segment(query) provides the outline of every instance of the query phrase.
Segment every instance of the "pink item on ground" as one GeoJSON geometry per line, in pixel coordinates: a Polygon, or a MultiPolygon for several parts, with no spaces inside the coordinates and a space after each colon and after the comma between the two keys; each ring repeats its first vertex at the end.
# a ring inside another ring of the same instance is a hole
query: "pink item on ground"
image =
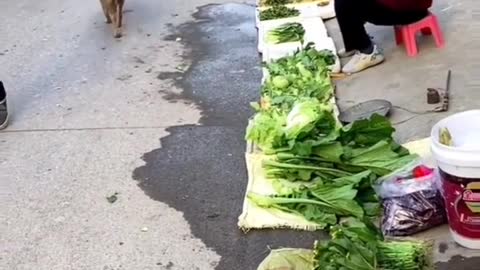
{"type": "Polygon", "coordinates": [[[407,51],[408,56],[412,57],[416,56],[418,52],[416,40],[416,34],[420,31],[424,35],[433,35],[437,46],[439,48],[443,47],[445,43],[441,29],[437,18],[433,13],[429,13],[427,17],[417,22],[407,25],[402,25],[394,26],[397,46],[404,43],[407,51]]]}

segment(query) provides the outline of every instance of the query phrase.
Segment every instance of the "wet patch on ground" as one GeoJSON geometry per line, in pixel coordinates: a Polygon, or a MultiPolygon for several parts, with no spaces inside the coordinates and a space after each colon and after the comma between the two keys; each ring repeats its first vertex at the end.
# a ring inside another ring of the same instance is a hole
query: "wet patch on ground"
{"type": "Polygon", "coordinates": [[[480,269],[480,254],[478,257],[474,258],[465,258],[461,256],[456,256],[454,257],[449,261],[445,263],[439,263],[436,265],[436,269],[439,270],[449,270],[453,269],[470,270],[476,270],[480,269]]]}
{"type": "Polygon", "coordinates": [[[312,233],[283,230],[251,231],[246,235],[237,228],[237,218],[241,212],[247,179],[244,157],[245,147],[244,134],[247,121],[252,113],[249,106],[250,102],[258,99],[261,76],[260,62],[256,49],[256,31],[254,27],[254,7],[240,4],[226,4],[201,7],[194,15],[195,21],[177,27],[169,39],[180,37],[188,52],[186,62],[190,63],[190,67],[183,73],[160,74],[159,79],[170,80],[184,91],[180,94],[175,94],[175,98],[191,101],[202,110],[200,125],[176,126],[167,129],[170,135],[161,139],[161,147],[145,154],[143,158],[146,164],[134,170],[133,177],[149,197],[165,203],[182,212],[190,224],[193,235],[201,239],[210,248],[214,249],[222,258],[216,269],[255,269],[263,258],[268,254],[268,248],[289,247],[311,247],[315,239],[322,237],[323,233],[312,233]]]}

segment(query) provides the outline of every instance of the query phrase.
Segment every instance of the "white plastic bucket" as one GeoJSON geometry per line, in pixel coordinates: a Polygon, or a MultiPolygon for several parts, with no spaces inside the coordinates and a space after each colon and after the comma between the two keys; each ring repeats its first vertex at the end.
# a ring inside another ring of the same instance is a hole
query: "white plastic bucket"
{"type": "Polygon", "coordinates": [[[442,191],[445,201],[445,205],[451,233],[454,240],[459,244],[465,247],[473,249],[480,249],[480,110],[474,110],[456,114],[441,121],[434,126],[431,133],[432,149],[432,154],[438,165],[442,179],[442,191]],[[440,132],[442,128],[447,128],[452,135],[454,146],[448,146],[444,145],[439,142],[440,132]]]}
{"type": "Polygon", "coordinates": [[[440,169],[451,175],[468,178],[480,178],[480,110],[472,110],[453,115],[442,120],[433,127],[431,135],[432,143],[432,153],[440,169]],[[455,146],[453,147],[445,146],[439,142],[439,136],[441,128],[448,128],[452,136],[455,146]]]}

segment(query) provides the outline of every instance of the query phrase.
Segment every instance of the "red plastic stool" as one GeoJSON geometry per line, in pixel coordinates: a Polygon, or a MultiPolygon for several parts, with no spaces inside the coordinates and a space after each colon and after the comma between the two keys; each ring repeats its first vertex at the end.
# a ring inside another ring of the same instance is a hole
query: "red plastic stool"
{"type": "Polygon", "coordinates": [[[443,47],[445,43],[442,32],[437,18],[434,14],[430,13],[427,17],[417,22],[407,25],[402,25],[394,26],[397,46],[398,45],[405,43],[406,48],[408,56],[412,57],[416,56],[418,52],[416,40],[416,35],[420,30],[423,35],[433,35],[437,46],[439,48],[443,47]]]}

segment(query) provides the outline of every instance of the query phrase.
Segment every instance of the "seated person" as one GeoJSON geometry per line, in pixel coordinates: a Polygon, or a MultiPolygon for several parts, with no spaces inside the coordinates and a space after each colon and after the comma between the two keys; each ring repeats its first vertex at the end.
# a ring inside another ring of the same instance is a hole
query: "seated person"
{"type": "Polygon", "coordinates": [[[335,0],[335,9],[338,23],[342,34],[345,47],[344,57],[353,55],[352,59],[341,69],[345,73],[355,73],[376,65],[382,63],[385,59],[378,47],[371,40],[365,29],[365,23],[368,22],[377,25],[406,25],[420,20],[428,15],[428,9],[432,4],[432,0],[335,0]]]}

